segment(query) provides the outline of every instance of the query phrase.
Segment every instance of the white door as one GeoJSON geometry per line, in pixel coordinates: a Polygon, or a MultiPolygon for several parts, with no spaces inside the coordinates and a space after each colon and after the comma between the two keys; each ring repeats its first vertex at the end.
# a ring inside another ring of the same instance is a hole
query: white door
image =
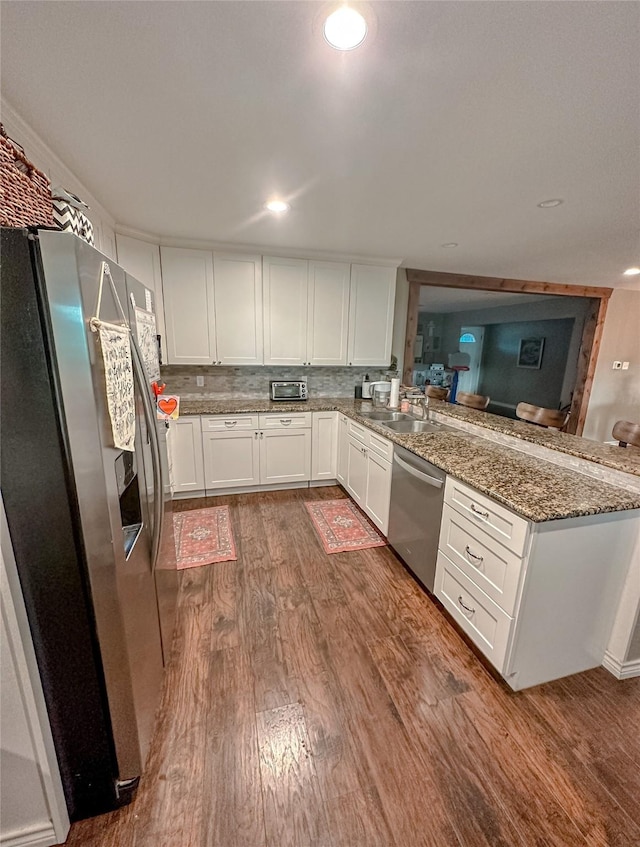
{"type": "Polygon", "coordinates": [[[165,320],[167,340],[167,358],[169,364],[199,364],[210,365],[216,362],[213,280],[213,258],[211,252],[189,249],[161,247],[161,254],[163,285],[165,304],[165,320]]]}
{"type": "Polygon", "coordinates": [[[263,363],[262,263],[261,256],[249,256],[221,255],[215,254],[213,259],[214,277],[215,319],[217,361],[224,365],[254,365],[263,363]]]}
{"type": "Polygon", "coordinates": [[[257,431],[248,430],[235,432],[203,432],[203,444],[205,488],[210,491],[221,488],[231,488],[241,486],[252,486],[260,484],[260,445],[257,431]]]}
{"type": "Polygon", "coordinates": [[[367,469],[366,492],[364,509],[374,523],[386,536],[388,529],[391,483],[391,464],[379,457],[372,451],[367,451],[367,469]]]}
{"type": "Polygon", "coordinates": [[[308,264],[307,260],[263,257],[264,334],[264,363],[275,365],[304,365],[307,361],[307,314],[308,264]]]}
{"type": "Polygon", "coordinates": [[[312,414],[312,467],[311,480],[336,480],[338,412],[318,412],[312,414]]]}
{"type": "Polygon", "coordinates": [[[459,374],[458,385],[458,391],[473,393],[477,393],[481,374],[481,365],[484,337],[484,327],[480,326],[463,326],[460,331],[459,346],[459,351],[466,354],[470,357],[469,366],[469,371],[461,371],[459,374]]]}
{"type": "Polygon", "coordinates": [[[348,476],[348,419],[343,415],[339,415],[338,420],[338,436],[337,459],[337,470],[336,477],[339,482],[346,487],[348,476]]]}
{"type": "Polygon", "coordinates": [[[351,269],[350,312],[349,325],[348,364],[356,366],[377,366],[388,367],[390,363],[393,328],[396,280],[396,268],[352,264],[351,269]]]}
{"type": "Polygon", "coordinates": [[[366,494],[367,463],[366,450],[362,444],[354,439],[348,438],[347,461],[347,490],[358,505],[364,505],[366,494]]]}
{"type": "MultiPolygon", "coordinates": [[[[157,332],[161,337],[162,364],[167,361],[163,293],[159,246],[127,236],[116,234],[118,263],[130,274],[153,292],[157,332]]],[[[146,304],[138,303],[139,308],[146,308],[146,304]]]]}
{"type": "Polygon", "coordinates": [[[170,443],[172,455],[171,459],[173,482],[173,492],[177,494],[195,491],[205,491],[201,422],[198,416],[180,418],[171,423],[172,432],[170,443]]]}
{"type": "Polygon", "coordinates": [[[350,265],[345,263],[316,262],[310,261],[309,266],[307,358],[310,365],[338,366],[347,364],[347,349],[349,314],[350,284],[350,265]]]}
{"type": "Polygon", "coordinates": [[[309,481],[311,474],[311,429],[285,430],[276,429],[260,431],[260,484],[273,484],[309,481]]]}

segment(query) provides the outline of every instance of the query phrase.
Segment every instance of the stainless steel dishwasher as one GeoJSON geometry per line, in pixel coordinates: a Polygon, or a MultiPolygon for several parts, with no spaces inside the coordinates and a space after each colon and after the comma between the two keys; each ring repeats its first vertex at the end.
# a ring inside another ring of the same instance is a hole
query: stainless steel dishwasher
{"type": "Polygon", "coordinates": [[[434,589],[436,564],[446,473],[402,447],[394,446],[388,538],[389,543],[419,580],[431,593],[434,589]]]}

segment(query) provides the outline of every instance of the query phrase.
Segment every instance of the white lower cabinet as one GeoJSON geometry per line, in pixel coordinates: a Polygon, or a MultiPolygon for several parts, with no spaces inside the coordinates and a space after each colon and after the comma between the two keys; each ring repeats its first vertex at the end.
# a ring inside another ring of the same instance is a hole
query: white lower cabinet
{"type": "Polygon", "coordinates": [[[347,437],[346,488],[354,500],[370,518],[385,536],[388,530],[393,448],[390,442],[356,424],[349,424],[357,430],[347,437]],[[389,458],[384,458],[385,453],[389,458]]]}
{"type": "Polygon", "coordinates": [[[448,476],[445,491],[445,504],[439,541],[435,593],[448,612],[496,668],[515,691],[599,666],[603,661],[629,562],[629,553],[636,531],[636,513],[619,512],[537,523],[531,523],[489,497],[448,476]]]}
{"type": "Polygon", "coordinates": [[[312,458],[311,479],[315,481],[328,480],[335,480],[337,476],[337,447],[338,425],[338,412],[316,412],[312,414],[312,458]]]}
{"type": "Polygon", "coordinates": [[[311,473],[311,431],[307,429],[273,429],[260,431],[260,484],[277,484],[309,481],[311,473]]]}
{"type": "Polygon", "coordinates": [[[346,487],[348,472],[348,423],[349,419],[343,414],[338,414],[337,433],[337,458],[336,477],[339,482],[346,487]]]}
{"type": "Polygon", "coordinates": [[[255,431],[215,431],[203,432],[203,441],[205,488],[209,490],[258,485],[260,481],[260,453],[259,432],[255,431]]]}
{"type": "Polygon", "coordinates": [[[171,474],[172,478],[172,492],[177,496],[190,492],[204,492],[205,488],[202,434],[200,417],[194,416],[186,416],[170,423],[171,433],[169,440],[171,474]]]}

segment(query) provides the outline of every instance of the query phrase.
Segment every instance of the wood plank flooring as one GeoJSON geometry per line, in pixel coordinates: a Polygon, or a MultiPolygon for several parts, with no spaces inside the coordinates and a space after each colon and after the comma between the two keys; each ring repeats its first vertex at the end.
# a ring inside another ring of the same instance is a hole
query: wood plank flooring
{"type": "MultiPolygon", "coordinates": [[[[602,668],[515,694],[493,677],[446,618],[440,607],[422,590],[387,547],[326,556],[303,505],[306,500],[346,496],[337,487],[218,497],[210,505],[229,504],[239,560],[182,571],[177,630],[149,761],[135,803],[119,811],[72,825],[69,847],[553,847],[628,847],[640,845],[640,678],[618,682],[602,668]]],[[[202,507],[199,500],[179,502],[175,508],[202,507]]]]}

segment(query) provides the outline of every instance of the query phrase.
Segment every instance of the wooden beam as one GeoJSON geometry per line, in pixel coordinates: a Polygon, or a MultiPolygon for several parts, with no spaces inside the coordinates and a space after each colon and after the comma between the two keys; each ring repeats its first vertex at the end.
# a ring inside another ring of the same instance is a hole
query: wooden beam
{"type": "Polygon", "coordinates": [[[419,310],[420,288],[420,282],[410,282],[407,315],[403,376],[403,384],[408,385],[412,385],[412,374],[414,362],[414,349],[417,330],[419,310]]]}
{"type": "Polygon", "coordinates": [[[576,376],[576,382],[569,421],[566,431],[581,435],[583,431],[601,342],[608,303],[608,298],[594,299],[585,320],[576,376]]]}
{"type": "Polygon", "coordinates": [[[421,270],[408,268],[406,272],[408,281],[412,284],[429,285],[443,287],[462,288],[521,293],[544,294],[556,296],[565,296],[594,297],[606,300],[611,296],[613,288],[564,284],[560,283],[498,278],[421,270]]]}

